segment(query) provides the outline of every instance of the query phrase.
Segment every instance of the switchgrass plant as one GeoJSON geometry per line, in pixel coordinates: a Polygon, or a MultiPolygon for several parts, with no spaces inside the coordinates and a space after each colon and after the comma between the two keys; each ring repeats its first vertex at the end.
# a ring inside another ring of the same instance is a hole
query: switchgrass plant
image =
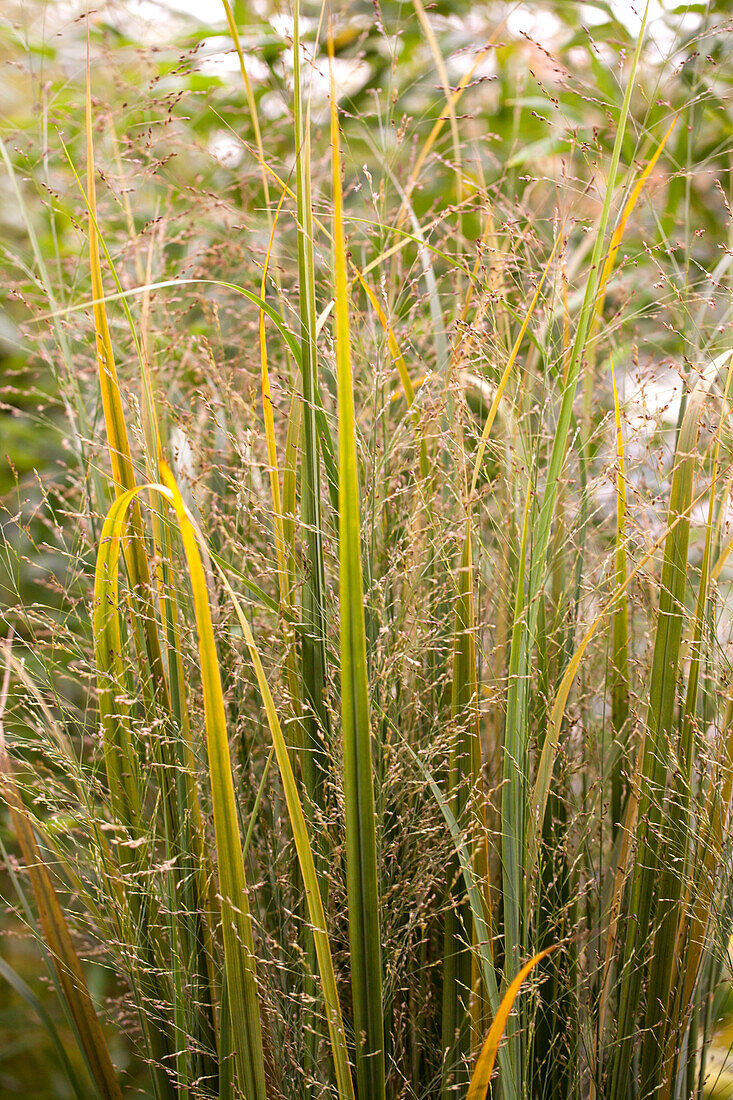
{"type": "Polygon", "coordinates": [[[711,112],[730,113],[722,73],[712,80],[697,58],[725,56],[711,9],[692,12],[693,31],[676,39],[664,64],[643,12],[634,40],[602,3],[603,32],[521,49],[508,11],[491,3],[462,16],[485,19],[486,39],[453,53],[454,20],[415,1],[411,11],[306,10],[295,0],[287,27],[224,2],[218,31],[242,85],[219,84],[223,102],[205,108],[243,160],[219,195],[196,176],[183,187],[151,129],[163,95],[175,144],[190,140],[174,92],[191,65],[190,96],[215,93],[188,58],[158,74],[164,89],[134,103],[136,129],[119,126],[97,98],[106,30],[84,23],[86,64],[71,80],[81,103],[43,104],[44,154],[34,163],[18,132],[0,147],[22,228],[5,261],[18,292],[28,354],[39,345],[51,368],[53,412],[68,441],[63,471],[5,523],[6,624],[0,716],[7,945],[30,936],[39,975],[22,974],[0,951],[0,977],[47,1030],[63,1096],[228,1098],[698,1100],[716,1090],[707,1059],[727,989],[733,706],[730,684],[728,590],[731,378],[728,130],[709,133],[711,112]],[[727,228],[708,249],[695,214],[703,170],[727,228]],[[501,159],[491,154],[481,64],[496,61],[501,159]],[[366,59],[389,86],[368,107],[343,82],[366,59]],[[421,87],[429,66],[427,120],[399,116],[421,87]],[[43,966],[58,1001],[40,1001],[43,966]],[[501,73],[514,72],[511,105],[501,73]]]}

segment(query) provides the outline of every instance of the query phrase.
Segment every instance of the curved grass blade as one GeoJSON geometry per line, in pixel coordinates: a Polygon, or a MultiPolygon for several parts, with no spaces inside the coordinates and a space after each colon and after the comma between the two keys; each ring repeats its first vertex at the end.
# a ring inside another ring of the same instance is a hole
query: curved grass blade
{"type": "MultiPolygon", "coordinates": [[[[301,348],[298,340],[292,331],[284,322],[280,314],[274,306],[246,288],[220,279],[196,278],[179,278],[155,281],[126,290],[96,295],[90,300],[44,314],[34,320],[39,323],[87,310],[92,307],[148,294],[153,291],[179,286],[194,285],[215,286],[236,292],[264,311],[278,329],[299,368],[301,363],[301,348]]],[[[96,214],[92,224],[96,225],[96,214]]]]}
{"type": "MultiPolygon", "coordinates": [[[[112,647],[119,634],[117,603],[120,545],[128,526],[127,515],[140,493],[154,491],[173,506],[190,574],[197,625],[218,866],[227,986],[239,1082],[248,1100],[266,1100],[265,1074],[253,939],[227,735],[224,701],[204,570],[197,544],[195,530],[168,466],[161,462],[162,484],[137,486],[118,497],[105,520],[95,574],[95,633],[101,690],[109,690],[109,681],[114,679],[116,657],[112,647]]],[[[124,774],[118,780],[124,788],[124,774]]]]}
{"type": "MultiPolygon", "coordinates": [[[[168,888],[172,891],[171,912],[178,914],[171,922],[171,937],[180,944],[174,955],[189,960],[189,985],[198,992],[185,1001],[177,981],[176,1007],[178,1036],[174,1040],[179,1083],[185,1083],[189,1069],[180,1036],[183,1015],[193,1013],[190,1028],[195,1037],[195,1077],[216,1080],[216,1068],[208,1052],[215,1047],[213,1012],[214,996],[210,960],[213,953],[205,947],[212,942],[204,907],[217,908],[208,898],[211,876],[194,776],[195,769],[182,664],[178,608],[168,569],[167,533],[152,502],[152,527],[160,616],[168,657],[166,678],[153,608],[148,561],[142,538],[142,527],[137,500],[133,507],[132,524],[137,533],[131,549],[126,548],[126,560],[132,565],[131,576],[140,578],[140,591],[133,586],[132,608],[137,620],[143,618],[148,660],[158,701],[169,715],[176,735],[158,739],[155,749],[161,764],[159,771],[166,841],[170,858],[178,860],[178,874],[168,876],[168,888]]],[[[148,350],[147,319],[149,314],[153,237],[148,252],[148,269],[142,304],[142,332],[138,333],[114,263],[97,224],[93,177],[90,198],[85,193],[65,144],[61,144],[88,209],[91,235],[97,248],[91,259],[95,299],[103,286],[97,246],[101,246],[121,302],[139,360],[143,395],[142,412],[147,480],[158,482],[162,447],[148,350]]],[[[117,377],[109,381],[109,401],[113,407],[122,410],[117,377]]],[[[103,327],[107,327],[106,354],[113,363],[113,356],[104,302],[100,303],[103,327]]],[[[151,725],[158,717],[146,689],[145,698],[151,725]]],[[[89,65],[87,75],[87,118],[91,117],[89,65]]],[[[93,144],[88,131],[88,163],[93,167],[93,144]]]]}
{"type": "MultiPolygon", "coordinates": [[[[88,236],[95,336],[99,381],[115,492],[116,496],[135,487],[136,480],[122,402],[104,296],[100,258],[97,216],[91,90],[91,72],[89,48],[89,27],[87,23],[86,95],[85,117],[87,161],[87,192],[84,198],[88,212],[88,236]]],[[[132,506],[131,521],[131,539],[125,544],[124,555],[131,582],[132,599],[136,612],[135,619],[141,623],[148,666],[146,670],[140,653],[142,686],[147,697],[151,686],[153,694],[159,698],[166,711],[170,713],[170,699],[153,606],[150,570],[144,540],[139,504],[135,499],[132,506]]],[[[131,316],[127,313],[135,343],[139,347],[131,316]]],[[[76,170],[70,160],[75,177],[76,170]]]]}
{"type": "Polygon", "coordinates": [[[492,1073],[502,1037],[515,1000],[528,976],[537,964],[560,946],[555,945],[538,953],[522,967],[507,989],[503,997],[497,1013],[478,1057],[471,1079],[466,1100],[486,1100],[492,1073]]]}

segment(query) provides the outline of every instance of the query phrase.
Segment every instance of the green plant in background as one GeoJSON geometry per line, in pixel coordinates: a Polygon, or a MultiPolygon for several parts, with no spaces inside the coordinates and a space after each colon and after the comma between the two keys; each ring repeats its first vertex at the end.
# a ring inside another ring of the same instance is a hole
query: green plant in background
{"type": "MultiPolygon", "coordinates": [[[[1,151],[19,224],[5,258],[26,371],[45,361],[43,430],[64,432],[67,454],[13,512],[5,495],[3,692],[0,697],[4,935],[0,978],[18,999],[0,1027],[15,1037],[35,1013],[34,1042],[55,1069],[44,1095],[227,1098],[689,1100],[715,1093],[713,1037],[727,993],[733,699],[729,686],[730,304],[730,49],[711,5],[640,23],[634,36],[601,1],[592,33],[565,25],[563,5],[523,6],[546,21],[547,44],[522,37],[515,12],[497,3],[363,7],[247,11],[227,1],[208,30],[181,22],[175,50],[149,56],[103,17],[86,22],[86,79],[59,80],[51,48],[31,20],[19,56],[51,66],[40,107],[41,154],[11,94],[1,151]],[[44,993],[36,970],[45,963],[55,998],[44,993]]],[[[0,1090],[22,1091],[22,1070],[11,1046],[0,1090]]],[[[24,417],[25,401],[11,378],[8,406],[24,417]]]]}

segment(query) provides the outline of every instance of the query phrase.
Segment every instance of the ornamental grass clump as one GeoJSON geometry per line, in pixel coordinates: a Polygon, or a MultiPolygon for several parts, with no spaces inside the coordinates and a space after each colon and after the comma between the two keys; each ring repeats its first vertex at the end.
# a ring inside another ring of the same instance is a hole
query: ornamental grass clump
{"type": "MultiPolygon", "coordinates": [[[[11,196],[22,220],[17,249],[5,252],[26,352],[47,370],[47,431],[65,439],[29,518],[22,504],[5,525],[0,767],[6,944],[30,941],[35,975],[0,948],[0,977],[43,1030],[54,1072],[44,1096],[360,1100],[695,1100],[729,1087],[712,1042],[727,992],[733,713],[729,668],[731,338],[729,245],[710,251],[694,223],[699,152],[713,109],[730,110],[698,58],[718,32],[709,11],[674,45],[690,72],[649,59],[658,46],[644,12],[633,39],[609,11],[601,49],[588,30],[549,48],[518,43],[512,12],[492,3],[451,18],[415,0],[409,12],[293,8],[282,20],[224,1],[214,38],[194,35],[116,115],[117,98],[150,62],[121,43],[108,56],[109,28],[87,16],[85,71],[69,78],[77,96],[42,102],[43,155],[14,135],[0,145],[11,196]],[[456,53],[450,42],[481,16],[489,33],[456,53]],[[197,56],[214,47],[227,78],[197,56]],[[99,61],[119,64],[112,85],[99,61]],[[347,86],[361,72],[369,95],[347,86]]],[[[704,154],[728,222],[729,132],[704,154]]]]}

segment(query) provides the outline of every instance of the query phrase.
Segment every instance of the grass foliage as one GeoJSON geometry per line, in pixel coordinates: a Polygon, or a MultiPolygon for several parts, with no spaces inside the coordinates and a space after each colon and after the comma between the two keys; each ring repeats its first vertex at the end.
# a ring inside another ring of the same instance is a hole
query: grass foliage
{"type": "MultiPolygon", "coordinates": [[[[601,1],[594,30],[572,28],[550,2],[547,46],[520,34],[517,11],[496,3],[316,8],[296,0],[285,18],[225,1],[208,36],[178,33],[179,63],[132,49],[123,29],[91,15],[72,31],[77,66],[66,83],[44,83],[38,119],[8,127],[0,148],[18,224],[4,255],[17,362],[40,373],[35,411],[11,377],[5,423],[28,422],[55,446],[42,475],[13,467],[5,492],[0,770],[4,908],[0,979],[16,1000],[1,1026],[47,1052],[50,1096],[327,1100],[698,1100],[731,1087],[711,1044],[727,996],[733,760],[730,613],[731,378],[730,41],[712,3],[677,11],[677,22],[641,12],[632,34],[601,1]],[[222,70],[196,59],[212,49],[222,70]]],[[[11,1048],[0,1093],[27,1088],[11,1048]]],[[[41,33],[31,19],[21,57],[35,60],[41,33]]]]}

